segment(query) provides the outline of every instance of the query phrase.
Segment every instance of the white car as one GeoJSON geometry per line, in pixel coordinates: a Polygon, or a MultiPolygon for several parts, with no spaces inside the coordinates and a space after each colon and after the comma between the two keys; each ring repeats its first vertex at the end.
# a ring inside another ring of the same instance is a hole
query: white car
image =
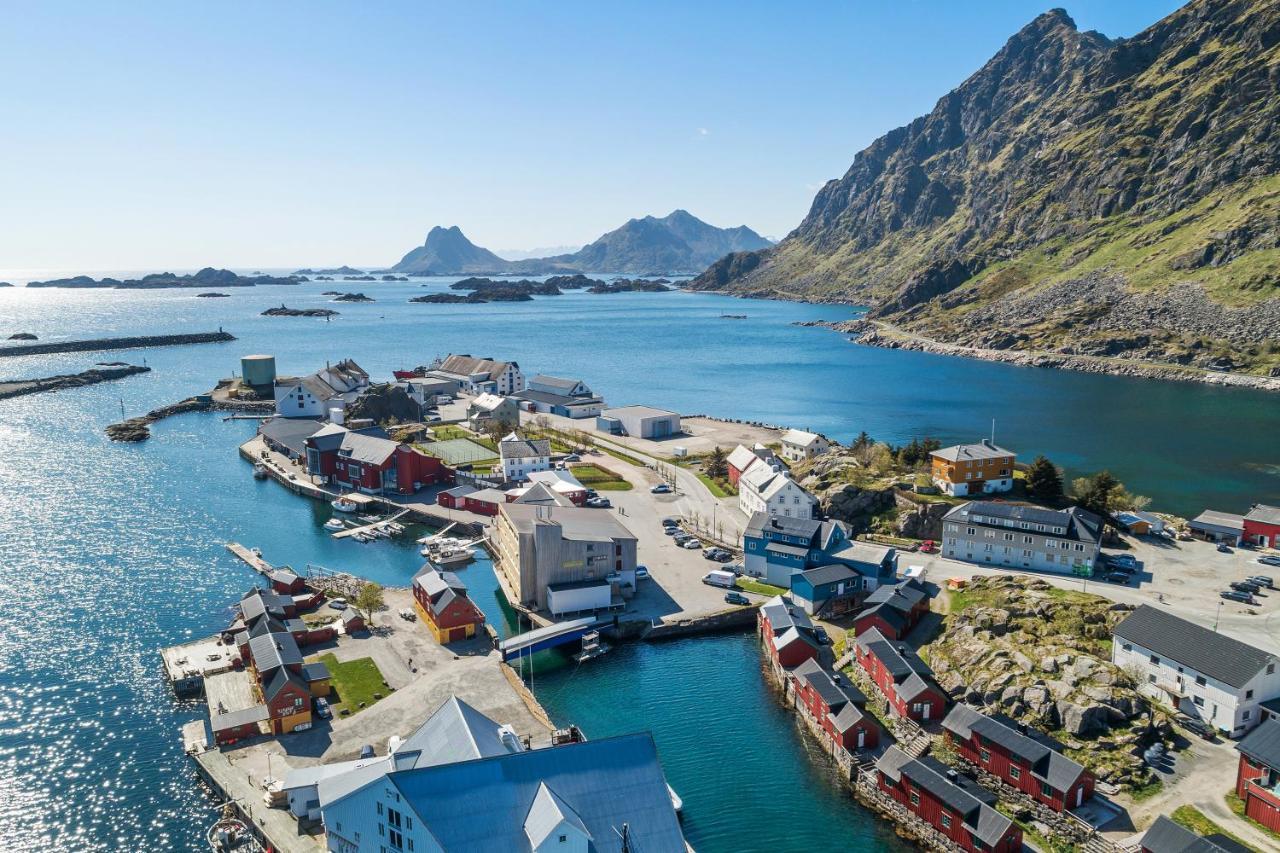
{"type": "Polygon", "coordinates": [[[328,602],[328,607],[335,610],[343,610],[347,608],[348,604],[346,600],[342,598],[336,598],[328,602]]]}
{"type": "Polygon", "coordinates": [[[672,491],[671,487],[665,483],[660,483],[650,488],[651,493],[656,494],[667,494],[672,491]]]}
{"type": "Polygon", "coordinates": [[[682,543],[680,547],[691,550],[700,550],[703,546],[702,544],[698,539],[690,538],[682,543]]]}

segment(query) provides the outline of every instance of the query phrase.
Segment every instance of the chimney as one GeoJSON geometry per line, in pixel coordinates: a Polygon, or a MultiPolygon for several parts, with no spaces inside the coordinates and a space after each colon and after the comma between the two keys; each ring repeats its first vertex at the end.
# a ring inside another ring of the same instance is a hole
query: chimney
{"type": "Polygon", "coordinates": [[[983,438],[981,444],[989,449],[994,449],[994,445],[991,439],[983,438]]]}

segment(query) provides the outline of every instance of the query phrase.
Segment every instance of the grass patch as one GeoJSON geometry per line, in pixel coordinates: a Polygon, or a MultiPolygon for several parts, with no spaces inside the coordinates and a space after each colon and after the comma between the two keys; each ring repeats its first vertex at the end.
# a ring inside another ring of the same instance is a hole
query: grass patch
{"type": "Polygon", "coordinates": [[[326,653],[318,658],[329,670],[332,676],[330,702],[336,714],[345,708],[353,714],[361,710],[361,703],[368,707],[378,701],[375,694],[385,697],[391,692],[375,662],[367,657],[341,663],[333,653],[326,653]]]}
{"type": "Polygon", "coordinates": [[[786,589],[758,581],[749,579],[742,577],[736,579],[736,584],[739,589],[770,597],[785,594],[789,591],[786,589]]]}
{"type": "Polygon", "coordinates": [[[1233,790],[1226,793],[1225,800],[1232,812],[1243,819],[1256,829],[1266,834],[1274,840],[1280,843],[1280,834],[1256,821],[1249,817],[1245,813],[1245,803],[1243,799],[1237,796],[1233,790]]]}
{"type": "Polygon", "coordinates": [[[1184,805],[1175,809],[1170,816],[1172,820],[1187,829],[1201,836],[1207,836],[1221,834],[1249,849],[1254,850],[1255,848],[1228,832],[1193,806],[1189,805],[1184,805]]]}
{"type": "Polygon", "coordinates": [[[1156,779],[1143,786],[1131,789],[1128,793],[1135,802],[1142,802],[1150,799],[1162,791],[1164,787],[1163,781],[1159,779],[1156,779]]]}
{"type": "Polygon", "coordinates": [[[647,467],[647,463],[640,459],[606,445],[596,445],[597,449],[602,452],[619,460],[638,467],[647,467]]]}
{"type": "Polygon", "coordinates": [[[633,488],[632,484],[628,482],[615,473],[605,468],[593,464],[571,465],[569,470],[582,484],[599,491],[627,491],[633,488]]]}
{"type": "Polygon", "coordinates": [[[713,479],[701,471],[695,469],[694,472],[699,480],[704,484],[713,495],[718,498],[723,498],[732,496],[738,493],[726,483],[721,483],[713,479]]]}

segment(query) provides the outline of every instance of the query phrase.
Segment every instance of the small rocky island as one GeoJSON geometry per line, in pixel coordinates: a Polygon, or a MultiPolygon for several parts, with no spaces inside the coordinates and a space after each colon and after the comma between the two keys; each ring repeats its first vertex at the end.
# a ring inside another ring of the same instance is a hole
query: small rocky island
{"type": "Polygon", "coordinates": [[[348,292],[335,297],[333,301],[338,302],[362,303],[375,302],[373,298],[369,297],[361,292],[357,293],[348,292]]]}
{"type": "Polygon", "coordinates": [[[340,313],[332,309],[318,308],[299,309],[289,308],[283,304],[277,308],[270,308],[260,313],[264,316],[309,317],[329,317],[337,315],[340,313]]]}
{"type": "Polygon", "coordinates": [[[197,294],[197,298],[228,298],[229,294],[218,292],[205,292],[197,294]]]}
{"type": "Polygon", "coordinates": [[[627,292],[665,292],[672,289],[666,279],[620,279],[610,282],[599,281],[587,288],[587,292],[597,294],[611,294],[627,292]]]}
{"type": "Polygon", "coordinates": [[[9,336],[7,340],[33,341],[38,340],[37,335],[27,332],[19,332],[9,336]]]}
{"type": "Polygon", "coordinates": [[[299,276],[314,276],[357,275],[365,275],[364,271],[345,265],[337,268],[314,269],[306,268],[296,270],[292,275],[299,276]]]}
{"type": "Polygon", "coordinates": [[[196,273],[188,275],[178,275],[168,272],[151,274],[138,279],[121,280],[108,277],[96,279],[84,275],[44,281],[32,281],[26,286],[35,288],[116,289],[156,289],[210,287],[249,287],[263,285],[294,285],[308,281],[306,277],[296,275],[284,277],[259,274],[244,277],[229,270],[206,267],[196,273]]]}
{"type": "Polygon", "coordinates": [[[381,275],[381,281],[396,282],[403,282],[408,281],[408,277],[402,276],[390,275],[381,275]]]}

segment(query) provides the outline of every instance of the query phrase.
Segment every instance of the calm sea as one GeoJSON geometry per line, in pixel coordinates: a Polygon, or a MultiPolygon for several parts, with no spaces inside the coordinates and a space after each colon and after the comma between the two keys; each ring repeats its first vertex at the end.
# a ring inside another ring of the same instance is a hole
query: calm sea
{"type": "MultiPolygon", "coordinates": [[[[179,747],[178,727],[203,709],[175,701],[160,676],[157,648],[221,628],[233,601],[257,576],[225,554],[225,540],[257,545],[271,562],[345,569],[385,583],[406,583],[420,561],[406,544],[335,542],[320,527],[324,509],[250,477],[234,451],[254,425],[196,414],[165,421],[143,445],[114,445],[101,433],[105,424],[206,389],[236,368],[241,354],[274,352],[282,372],[303,372],[350,355],[377,375],[452,351],[518,359],[526,371],[581,375],[613,404],[639,403],[809,427],[846,439],[862,430],[894,442],[929,434],[947,441],[985,436],[997,417],[997,438],[1025,454],[1044,452],[1075,471],[1107,466],[1162,507],[1189,513],[1207,505],[1237,511],[1256,499],[1280,502],[1280,410],[1276,398],[1257,393],[1052,372],[858,347],[827,331],[793,327],[794,320],[847,318],[852,309],[680,294],[569,295],[487,306],[408,305],[420,283],[319,282],[296,287],[230,289],[228,299],[198,299],[189,291],[133,292],[0,289],[0,338],[25,330],[45,339],[226,329],[240,338],[231,344],[0,360],[0,379],[78,371],[98,360],[146,361],[155,371],[119,382],[0,402],[0,602],[0,850],[200,849],[211,814],[179,747]],[[320,306],[328,289],[363,290],[377,303],[339,306],[333,322],[257,316],[271,305],[320,306]],[[720,313],[748,314],[745,320],[720,319],[720,313]]],[[[559,722],[576,721],[595,737],[640,728],[653,730],[671,781],[687,802],[689,838],[700,851],[811,849],[838,836],[849,850],[893,850],[892,836],[844,796],[760,682],[758,653],[749,637],[621,648],[588,668],[551,670],[535,677],[535,689],[559,722]],[[816,835],[778,818],[797,813],[816,835]]],[[[482,562],[465,571],[492,621],[501,622],[490,568],[482,562]]]]}

